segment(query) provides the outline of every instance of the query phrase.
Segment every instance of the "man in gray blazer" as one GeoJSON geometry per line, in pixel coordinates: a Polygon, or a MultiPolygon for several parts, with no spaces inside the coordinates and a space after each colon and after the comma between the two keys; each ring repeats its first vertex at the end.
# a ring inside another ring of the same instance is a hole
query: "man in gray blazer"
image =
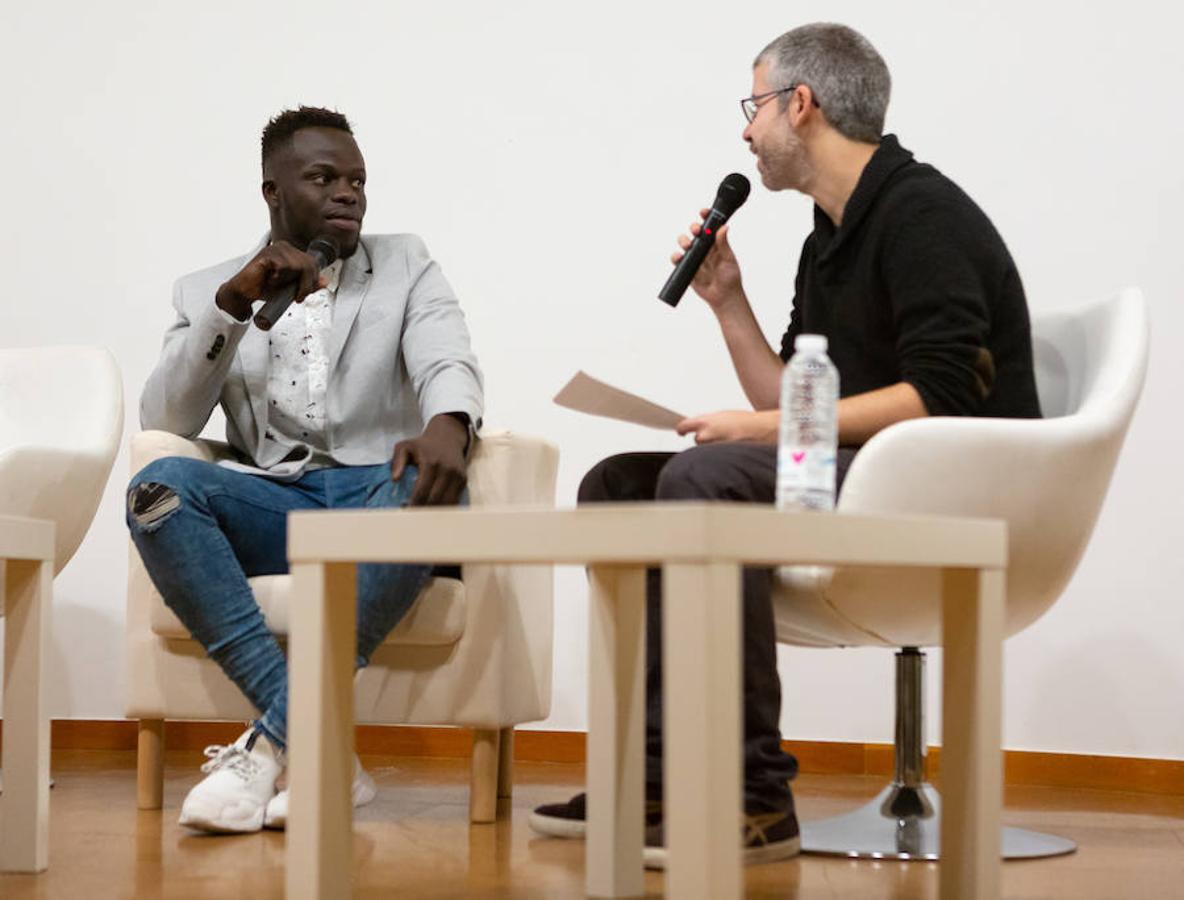
{"type": "MultiPolygon", "coordinates": [[[[136,475],[129,486],[127,520],[131,536],[165,602],[261,714],[233,745],[207,749],[206,777],[190,791],[181,809],[180,824],[215,832],[246,832],[285,825],[288,795],[275,789],[284,765],[287,698],[286,660],[249,588],[248,577],[286,572],[286,516],[292,510],[464,503],[467,461],[483,411],[482,381],[459,304],[421,240],[413,235],[361,236],[366,207],[364,162],[344,115],[302,106],[272,118],[262,134],[263,196],[270,214],[270,232],[253,252],[179,279],[173,293],[177,319],[166,333],[161,359],[145,385],[141,401],[141,426],[195,438],[220,403],[237,461],[217,465],[185,458],[158,459],[136,475]],[[293,284],[296,301],[268,332],[251,325],[252,305],[265,295],[293,284]],[[322,271],[306,249],[317,238],[338,247],[338,259],[322,271]]],[[[414,602],[431,571],[422,565],[362,565],[358,571],[358,664],[361,668],[414,602]]],[[[358,765],[355,770],[354,805],[373,799],[374,784],[358,765]]]]}

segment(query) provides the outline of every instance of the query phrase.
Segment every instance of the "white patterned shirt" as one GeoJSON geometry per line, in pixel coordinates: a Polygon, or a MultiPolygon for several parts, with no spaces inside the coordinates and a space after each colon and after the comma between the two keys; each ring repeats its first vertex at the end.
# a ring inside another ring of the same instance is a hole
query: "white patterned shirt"
{"type": "Polygon", "coordinates": [[[314,452],[314,463],[328,464],[325,406],[329,371],[329,344],[334,306],[343,262],[338,260],[320,273],[329,280],[327,286],[305,297],[302,303],[293,303],[269,332],[267,397],[268,401],[267,431],[272,438],[287,438],[290,443],[308,445],[314,452]]]}

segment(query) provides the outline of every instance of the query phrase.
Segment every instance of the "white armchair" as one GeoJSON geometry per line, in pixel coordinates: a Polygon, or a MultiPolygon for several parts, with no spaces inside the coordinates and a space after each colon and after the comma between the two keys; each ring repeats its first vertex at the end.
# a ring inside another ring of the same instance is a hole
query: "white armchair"
{"type": "Polygon", "coordinates": [[[92,523],[115,457],[123,427],[122,377],[109,351],[95,347],[64,346],[0,350],[0,515],[7,518],[7,544],[14,545],[36,535],[44,535],[46,556],[52,542],[52,574],[48,565],[34,578],[8,570],[0,553],[0,616],[4,611],[6,583],[26,586],[14,590],[13,617],[5,632],[5,716],[4,765],[9,775],[9,789],[2,798],[4,835],[0,850],[0,868],[39,872],[47,864],[49,727],[45,671],[51,615],[51,576],[61,571],[74,554],[92,523]],[[23,595],[22,609],[18,609],[15,597],[23,595]]]}
{"type": "MultiPolygon", "coordinates": [[[[1087,545],[1145,379],[1149,341],[1146,305],[1139,290],[1129,289],[1108,300],[1061,313],[1034,317],[1033,332],[1037,383],[1045,419],[1035,420],[936,417],[899,423],[876,435],[857,455],[847,475],[838,506],[841,512],[933,514],[1005,519],[1010,530],[1005,633],[1010,636],[1033,623],[1049,609],[1064,589],[1087,545]]],[[[803,851],[856,857],[937,859],[940,798],[926,781],[922,694],[924,655],[918,648],[941,643],[940,573],[934,570],[820,569],[783,570],[774,601],[779,641],[800,646],[897,646],[895,781],[862,810],[828,820],[802,823],[803,851]]],[[[1007,827],[1003,835],[1004,858],[1042,856],[1073,851],[1072,841],[1007,827]]]]}
{"type": "MultiPolygon", "coordinates": [[[[522,566],[464,566],[463,581],[436,577],[358,677],[355,689],[357,722],[465,726],[475,729],[469,818],[475,822],[494,821],[497,796],[509,796],[513,726],[547,717],[551,700],[553,586],[550,568],[522,566]]],[[[128,683],[127,716],[140,720],[138,759],[138,800],[140,808],[158,808],[162,805],[164,719],[247,719],[256,712],[163,603],[132,546],[130,554],[127,625],[128,683]]],[[[475,450],[469,471],[471,505],[554,505],[558,450],[543,440],[508,432],[484,433],[475,450]]],[[[189,441],[168,433],[149,431],[132,437],[131,466],[133,473],[162,456],[183,456],[215,460],[226,453],[226,445],[210,441],[189,441]]],[[[250,582],[270,628],[279,636],[287,635],[290,576],[254,577],[250,582]]]]}
{"type": "Polygon", "coordinates": [[[113,356],[103,347],[59,346],[0,350],[0,513],[55,522],[55,575],[70,561],[92,523],[118,449],[123,427],[122,378],[113,356]]]}

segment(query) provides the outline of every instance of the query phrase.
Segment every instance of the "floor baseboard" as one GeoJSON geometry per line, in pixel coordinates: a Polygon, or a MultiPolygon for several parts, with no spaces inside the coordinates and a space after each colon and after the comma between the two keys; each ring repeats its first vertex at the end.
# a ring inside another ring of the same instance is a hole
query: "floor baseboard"
{"type": "MultiPolygon", "coordinates": [[[[1010,785],[1044,786],[1184,796],[1184,760],[1177,760],[1006,750],[1005,755],[1005,782],[1010,785]]],[[[392,725],[358,725],[357,748],[362,754],[423,757],[464,758],[471,754],[472,734],[468,728],[392,725]]],[[[892,776],[893,757],[891,744],[815,741],[783,741],[784,748],[797,757],[802,773],[892,776]]],[[[93,750],[136,750],[138,724],[133,720],[94,720],[62,719],[53,721],[51,743],[54,749],[93,750]]],[[[584,732],[519,729],[515,732],[514,759],[535,762],[581,763],[585,758],[585,736],[584,732]]],[[[243,722],[169,720],[165,727],[166,750],[199,751],[209,744],[226,744],[234,740],[244,728],[243,722]]],[[[941,748],[929,749],[929,773],[940,784],[941,748]]]]}

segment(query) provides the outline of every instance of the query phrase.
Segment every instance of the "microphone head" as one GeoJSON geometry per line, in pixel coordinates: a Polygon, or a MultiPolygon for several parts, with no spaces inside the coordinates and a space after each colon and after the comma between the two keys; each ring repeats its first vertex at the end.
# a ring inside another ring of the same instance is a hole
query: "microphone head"
{"type": "Polygon", "coordinates": [[[720,185],[712,208],[728,217],[746,201],[752,188],[749,179],[740,173],[732,173],[725,177],[720,185]]]}
{"type": "Polygon", "coordinates": [[[309,244],[306,252],[318,260],[319,268],[325,268],[335,262],[339,255],[339,249],[336,243],[328,237],[322,236],[313,239],[309,244]]]}

